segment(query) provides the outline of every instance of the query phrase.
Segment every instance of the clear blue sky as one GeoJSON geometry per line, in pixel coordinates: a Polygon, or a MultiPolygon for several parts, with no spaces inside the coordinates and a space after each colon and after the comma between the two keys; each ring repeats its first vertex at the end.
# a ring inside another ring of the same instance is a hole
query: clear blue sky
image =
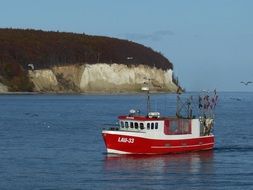
{"type": "Polygon", "coordinates": [[[109,36],[131,40],[148,46],[166,56],[174,65],[175,74],[179,77],[180,84],[189,91],[194,90],[211,89],[216,88],[220,91],[253,91],[253,84],[244,87],[239,81],[253,80],[253,0],[124,0],[46,0],[1,0],[0,13],[0,27],[27,28],[58,31],[64,31],[109,36]]]}

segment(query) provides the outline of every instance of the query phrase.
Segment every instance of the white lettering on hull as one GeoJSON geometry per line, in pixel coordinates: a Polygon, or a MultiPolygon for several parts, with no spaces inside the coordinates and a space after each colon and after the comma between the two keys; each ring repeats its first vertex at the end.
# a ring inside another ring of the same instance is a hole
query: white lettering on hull
{"type": "Polygon", "coordinates": [[[134,143],[134,138],[120,137],[118,137],[118,142],[123,143],[134,143]]]}

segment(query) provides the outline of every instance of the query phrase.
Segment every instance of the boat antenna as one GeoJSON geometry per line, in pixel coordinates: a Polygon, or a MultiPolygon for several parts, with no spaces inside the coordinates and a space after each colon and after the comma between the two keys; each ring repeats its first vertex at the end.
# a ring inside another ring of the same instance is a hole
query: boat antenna
{"type": "Polygon", "coordinates": [[[150,85],[151,79],[149,78],[143,78],[149,81],[148,82],[144,82],[145,87],[144,85],[141,89],[141,90],[146,92],[147,100],[147,116],[149,114],[151,109],[150,98],[150,85]]]}

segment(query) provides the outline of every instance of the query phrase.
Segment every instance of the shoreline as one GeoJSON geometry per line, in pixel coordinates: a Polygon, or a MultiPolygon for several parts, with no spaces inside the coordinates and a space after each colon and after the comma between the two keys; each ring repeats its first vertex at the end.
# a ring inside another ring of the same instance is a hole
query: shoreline
{"type": "MultiPolygon", "coordinates": [[[[145,94],[147,93],[143,92],[139,91],[141,92],[0,92],[0,96],[5,95],[138,95],[145,94]]],[[[176,92],[170,92],[154,91],[150,91],[151,94],[176,94],[176,92]]]]}
{"type": "MultiPolygon", "coordinates": [[[[140,92],[0,92],[0,96],[9,95],[142,95],[147,93],[143,92],[139,91],[140,92]]],[[[172,92],[156,91],[150,91],[150,94],[177,94],[176,92],[172,92]]],[[[219,92],[226,93],[253,93],[253,91],[221,91],[219,92]]],[[[181,94],[197,92],[202,92],[200,91],[186,91],[188,92],[184,92],[181,94]]]]}

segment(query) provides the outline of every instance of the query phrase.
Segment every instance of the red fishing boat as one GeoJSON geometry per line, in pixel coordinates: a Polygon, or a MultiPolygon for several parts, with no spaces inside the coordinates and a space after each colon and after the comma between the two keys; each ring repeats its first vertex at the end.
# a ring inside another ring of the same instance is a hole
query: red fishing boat
{"type": "Polygon", "coordinates": [[[215,92],[211,95],[206,93],[199,96],[197,101],[198,115],[194,115],[193,97],[191,97],[182,102],[180,97],[177,98],[177,110],[175,116],[161,116],[159,112],[150,112],[150,97],[149,88],[146,87],[141,89],[147,91],[147,115],[140,115],[138,111],[131,109],[129,114],[120,116],[118,118],[118,126],[102,131],[102,135],[106,146],[107,153],[126,154],[159,154],[178,153],[194,151],[199,151],[213,149],[215,141],[215,138],[212,132],[214,124],[214,110],[218,97],[215,92]],[[184,109],[186,111],[186,115],[182,115],[184,109]]]}

